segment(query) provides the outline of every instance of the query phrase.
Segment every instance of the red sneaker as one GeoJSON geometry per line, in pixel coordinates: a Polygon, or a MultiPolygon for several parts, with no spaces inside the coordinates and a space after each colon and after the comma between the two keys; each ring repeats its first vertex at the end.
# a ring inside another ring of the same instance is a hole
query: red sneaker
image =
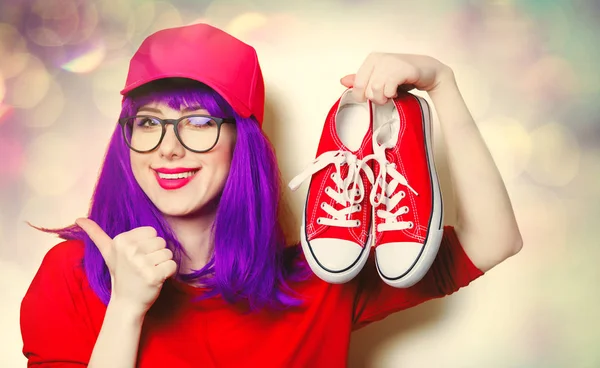
{"type": "Polygon", "coordinates": [[[382,279],[388,284],[394,287],[409,287],[420,281],[429,269],[437,254],[443,233],[442,221],[443,211],[441,196],[433,155],[430,108],[425,99],[408,93],[401,93],[398,97],[381,106],[375,108],[374,126],[375,131],[373,139],[376,180],[370,198],[373,208],[375,257],[378,271],[382,279]]]}
{"type": "Polygon", "coordinates": [[[348,89],[329,111],[322,133],[315,160],[300,174],[293,179],[289,185],[292,190],[297,189],[303,181],[311,177],[302,219],[301,242],[305,256],[310,267],[317,276],[329,283],[344,283],[356,276],[365,264],[370,252],[371,240],[372,210],[368,196],[371,191],[374,178],[372,170],[364,158],[373,154],[372,133],[372,106],[370,102],[358,103],[352,97],[352,90],[348,89]]]}

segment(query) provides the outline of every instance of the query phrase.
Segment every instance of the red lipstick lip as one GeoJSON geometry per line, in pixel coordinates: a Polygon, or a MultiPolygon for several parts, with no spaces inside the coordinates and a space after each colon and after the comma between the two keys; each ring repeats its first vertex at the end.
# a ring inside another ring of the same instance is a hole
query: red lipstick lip
{"type": "Polygon", "coordinates": [[[190,170],[190,169],[181,170],[178,168],[176,169],[167,169],[172,172],[165,172],[168,170],[160,169],[155,171],[154,175],[160,187],[165,190],[174,190],[179,189],[185,186],[195,178],[199,169],[194,169],[190,170]],[[166,174],[174,174],[182,172],[188,172],[193,170],[193,174],[191,176],[184,178],[171,179],[161,178],[158,172],[166,174]],[[173,170],[180,170],[174,173],[173,170]]]}
{"type": "Polygon", "coordinates": [[[166,174],[176,174],[193,171],[197,171],[200,169],[198,168],[157,168],[153,170],[159,173],[166,174]]]}

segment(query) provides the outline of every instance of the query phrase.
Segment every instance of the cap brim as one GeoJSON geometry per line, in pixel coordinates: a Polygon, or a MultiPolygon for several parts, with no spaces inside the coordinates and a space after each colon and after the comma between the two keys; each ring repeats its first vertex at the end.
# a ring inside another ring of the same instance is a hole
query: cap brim
{"type": "Polygon", "coordinates": [[[249,108],[228,93],[217,83],[206,78],[200,79],[195,76],[191,76],[187,74],[175,74],[171,73],[168,75],[160,75],[138,80],[125,86],[119,93],[124,96],[133,91],[133,90],[146,84],[157,80],[171,78],[184,78],[193,80],[205,84],[214,90],[229,103],[236,113],[245,118],[250,117],[252,113],[249,108]]]}

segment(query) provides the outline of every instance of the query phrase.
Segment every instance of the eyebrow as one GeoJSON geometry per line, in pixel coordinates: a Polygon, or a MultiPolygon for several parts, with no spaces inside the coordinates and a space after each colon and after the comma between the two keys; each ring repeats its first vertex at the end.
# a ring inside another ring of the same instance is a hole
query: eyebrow
{"type": "Polygon", "coordinates": [[[143,111],[155,113],[160,114],[163,112],[159,109],[150,107],[144,107],[146,106],[139,108],[138,112],[143,111]]]}
{"type": "Polygon", "coordinates": [[[194,105],[196,106],[189,106],[183,109],[182,112],[190,112],[200,110],[206,110],[205,108],[199,105],[194,105]]]}
{"type": "MultiPolygon", "coordinates": [[[[143,106],[145,107],[141,107],[138,111],[144,111],[158,114],[162,114],[162,112],[160,109],[147,106],[143,106]]],[[[197,105],[195,106],[190,106],[183,109],[182,112],[186,113],[189,112],[200,110],[205,110],[205,108],[201,106],[197,105]]]]}

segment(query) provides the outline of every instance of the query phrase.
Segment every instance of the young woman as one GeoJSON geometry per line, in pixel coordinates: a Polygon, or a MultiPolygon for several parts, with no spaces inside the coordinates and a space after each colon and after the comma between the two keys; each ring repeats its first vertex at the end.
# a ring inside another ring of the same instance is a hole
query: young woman
{"type": "Polygon", "coordinates": [[[372,53],[357,72],[341,80],[359,99],[382,105],[396,94],[398,87],[409,85],[429,93],[440,119],[458,204],[458,226],[445,228],[438,256],[424,279],[410,288],[398,289],[383,284],[371,262],[352,281],[342,284],[327,284],[311,274],[297,245],[287,247],[278,218],[280,183],[274,151],[261,130],[264,107],[264,84],[254,49],[220,30],[203,24],[163,30],[147,38],[131,60],[119,121],[112,136],[93,197],[88,218],[77,219],[76,225],[53,231],[66,240],[49,250],[22,303],[21,318],[24,353],[31,367],[228,367],[232,366],[295,367],[345,367],[351,331],[422,302],[453,293],[521,249],[521,238],[503,182],[458,90],[451,69],[427,56],[372,53]]]}

